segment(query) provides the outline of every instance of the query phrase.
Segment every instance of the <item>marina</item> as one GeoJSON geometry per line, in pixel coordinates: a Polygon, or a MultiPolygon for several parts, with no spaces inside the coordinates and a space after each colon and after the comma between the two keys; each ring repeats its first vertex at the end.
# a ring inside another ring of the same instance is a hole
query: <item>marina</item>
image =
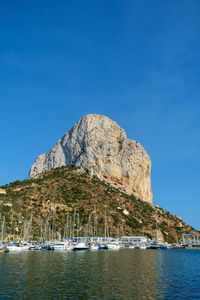
{"type": "Polygon", "coordinates": [[[12,221],[11,223],[10,232],[6,234],[6,226],[5,217],[0,214],[1,230],[0,253],[30,251],[57,251],[61,252],[72,251],[105,250],[136,249],[146,250],[151,249],[155,250],[170,249],[200,248],[200,243],[198,234],[192,233],[189,234],[185,233],[182,234],[182,240],[171,244],[158,238],[158,228],[157,211],[155,208],[155,238],[148,238],[144,236],[121,236],[115,237],[109,236],[108,216],[106,210],[104,213],[104,236],[98,236],[98,217],[95,205],[94,206],[93,220],[89,214],[88,223],[81,227],[79,213],[77,213],[75,208],[70,218],[69,213],[67,211],[66,222],[64,225],[63,231],[60,232],[56,230],[56,226],[53,213],[51,221],[48,215],[47,215],[45,224],[38,222],[38,231],[37,238],[33,239],[33,230],[32,226],[33,222],[33,215],[31,210],[29,220],[27,212],[24,223],[21,224],[21,232],[17,235],[18,239],[14,239],[12,221]],[[85,233],[82,237],[81,233],[85,233]]]}
{"type": "Polygon", "coordinates": [[[187,244],[182,242],[180,243],[170,244],[166,242],[156,241],[156,239],[151,240],[146,238],[142,236],[129,236],[131,237],[111,238],[106,238],[102,237],[94,238],[88,238],[82,237],[71,239],[65,239],[62,241],[30,241],[0,242],[0,253],[7,252],[35,251],[57,251],[61,252],[72,251],[105,250],[135,249],[147,250],[150,249],[159,250],[166,249],[190,249],[194,248],[196,249],[200,249],[200,245],[187,240],[187,244]]]}
{"type": "Polygon", "coordinates": [[[121,236],[115,237],[109,236],[109,230],[106,209],[104,215],[104,236],[98,236],[98,224],[97,219],[96,208],[94,205],[94,215],[92,220],[89,214],[88,221],[81,231],[79,213],[76,212],[76,208],[74,209],[72,217],[69,216],[69,212],[67,212],[66,223],[64,226],[63,232],[58,232],[55,225],[54,214],[51,221],[47,214],[46,223],[42,225],[39,221],[38,228],[38,238],[36,240],[32,240],[33,236],[32,227],[32,221],[33,215],[31,211],[30,215],[30,219],[26,216],[25,222],[21,226],[21,230],[19,235],[17,235],[18,239],[13,240],[15,236],[12,233],[12,225],[9,234],[5,232],[6,223],[5,221],[5,217],[0,214],[1,230],[0,253],[30,251],[49,251],[64,252],[68,251],[109,250],[132,249],[138,249],[145,250],[151,249],[155,250],[170,249],[183,249],[187,248],[191,249],[193,248],[200,249],[200,243],[198,234],[192,233],[188,234],[184,233],[182,235],[182,240],[171,244],[158,238],[158,231],[157,210],[155,210],[156,215],[155,224],[156,222],[155,238],[148,238],[144,236],[121,236]],[[84,236],[80,235],[84,232],[84,236]]]}

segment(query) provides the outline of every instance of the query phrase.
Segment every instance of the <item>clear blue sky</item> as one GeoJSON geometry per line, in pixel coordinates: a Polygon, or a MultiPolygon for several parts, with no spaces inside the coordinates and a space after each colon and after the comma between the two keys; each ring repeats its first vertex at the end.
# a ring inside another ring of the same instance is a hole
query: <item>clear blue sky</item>
{"type": "Polygon", "coordinates": [[[38,155],[47,152],[85,113],[95,113],[107,115],[125,129],[129,138],[139,141],[149,153],[152,161],[152,186],[154,197],[154,203],[180,216],[187,222],[200,230],[200,194],[199,190],[200,158],[199,152],[200,144],[200,17],[200,0],[170,0],[158,0],[62,1],[1,1],[0,18],[0,126],[1,130],[0,141],[0,185],[27,178],[30,167],[38,155]]]}

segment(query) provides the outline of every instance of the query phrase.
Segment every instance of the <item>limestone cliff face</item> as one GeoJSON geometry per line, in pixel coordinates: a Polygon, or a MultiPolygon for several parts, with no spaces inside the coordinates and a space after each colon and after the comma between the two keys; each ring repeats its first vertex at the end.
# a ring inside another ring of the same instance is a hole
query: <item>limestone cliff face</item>
{"type": "Polygon", "coordinates": [[[148,202],[152,203],[151,178],[151,160],[144,148],[138,142],[128,139],[124,130],[116,123],[103,115],[90,114],[85,116],[76,123],[69,132],[66,133],[48,153],[38,156],[30,171],[30,178],[36,178],[38,174],[50,169],[69,165],[86,167],[89,171],[91,175],[96,175],[100,178],[123,189],[126,193],[135,195],[141,199],[148,202]]]}

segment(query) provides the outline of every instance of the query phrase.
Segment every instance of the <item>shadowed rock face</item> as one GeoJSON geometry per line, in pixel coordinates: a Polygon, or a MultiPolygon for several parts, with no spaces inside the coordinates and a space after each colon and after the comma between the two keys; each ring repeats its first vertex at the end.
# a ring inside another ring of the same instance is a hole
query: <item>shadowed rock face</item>
{"type": "Polygon", "coordinates": [[[66,133],[48,153],[38,156],[30,171],[30,178],[36,178],[38,174],[51,169],[68,165],[86,167],[89,171],[91,175],[96,175],[100,178],[123,189],[126,193],[135,195],[141,199],[148,202],[152,203],[151,178],[151,160],[144,148],[138,142],[128,139],[124,130],[116,123],[103,115],[90,114],[85,116],[76,123],[69,132],[66,133]]]}

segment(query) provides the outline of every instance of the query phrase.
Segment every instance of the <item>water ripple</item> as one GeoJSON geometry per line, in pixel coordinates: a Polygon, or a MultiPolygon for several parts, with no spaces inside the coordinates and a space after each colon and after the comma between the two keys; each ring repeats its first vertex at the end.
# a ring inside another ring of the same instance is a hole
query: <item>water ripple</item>
{"type": "Polygon", "coordinates": [[[111,251],[83,252],[68,252],[64,253],[48,252],[38,252],[8,253],[0,255],[0,299],[90,299],[186,299],[199,299],[200,297],[198,290],[200,283],[200,272],[199,268],[200,258],[200,251],[192,250],[169,250],[165,251],[143,250],[132,250],[111,251]]]}

